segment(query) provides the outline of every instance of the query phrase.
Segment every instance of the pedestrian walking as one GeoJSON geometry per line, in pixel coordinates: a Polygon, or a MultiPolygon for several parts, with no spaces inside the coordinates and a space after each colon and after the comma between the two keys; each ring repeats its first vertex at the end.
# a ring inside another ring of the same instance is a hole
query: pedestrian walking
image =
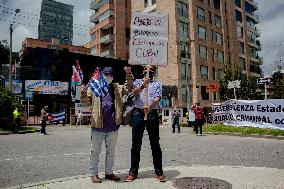
{"type": "Polygon", "coordinates": [[[163,173],[162,164],[162,151],[160,147],[159,138],[159,120],[158,116],[159,102],[161,98],[162,94],[162,86],[160,82],[154,81],[154,77],[156,69],[154,66],[150,66],[144,69],[144,79],[136,79],[133,83],[133,89],[132,91],[135,96],[135,108],[132,115],[132,124],[131,122],[132,130],[132,138],[131,161],[131,167],[129,173],[129,175],[125,178],[125,182],[132,182],[137,178],[139,166],[140,158],[140,154],[144,130],[146,129],[148,133],[152,152],[154,166],[156,177],[160,182],[165,182],[165,177],[163,173]],[[148,94],[147,96],[145,86],[148,85],[148,94]],[[147,77],[147,69],[149,69],[149,77],[147,77]],[[146,114],[148,120],[144,120],[146,114]],[[144,97],[148,96],[148,99],[144,97]],[[146,103],[146,99],[149,102],[146,103]],[[149,104],[147,107],[145,104],[149,104]]]}
{"type": "Polygon", "coordinates": [[[179,134],[180,132],[180,126],[179,124],[180,112],[175,105],[172,115],[172,118],[173,122],[172,127],[173,131],[171,132],[175,133],[175,128],[177,125],[178,131],[179,134]]]}
{"type": "Polygon", "coordinates": [[[79,126],[77,125],[81,126],[82,125],[82,121],[83,115],[79,109],[78,112],[76,116],[76,120],[77,118],[76,122],[76,126],[79,126]]]}
{"type": "Polygon", "coordinates": [[[193,112],[195,113],[195,116],[194,129],[196,133],[197,136],[198,134],[198,129],[201,136],[202,134],[202,127],[204,123],[204,112],[202,107],[200,107],[200,103],[198,101],[193,108],[193,112]]]}
{"type": "Polygon", "coordinates": [[[45,130],[46,126],[46,122],[48,119],[48,106],[44,106],[44,107],[41,111],[41,131],[40,131],[42,135],[46,135],[47,134],[46,132],[46,128],[45,130]]]}
{"type": "MultiPolygon", "coordinates": [[[[105,179],[119,182],[120,178],[113,174],[113,169],[115,154],[115,148],[118,135],[118,128],[122,121],[122,95],[127,92],[125,88],[117,83],[113,83],[113,69],[110,67],[105,67],[102,72],[103,76],[102,79],[99,75],[97,79],[100,78],[107,82],[108,88],[103,95],[98,96],[94,95],[94,94],[90,88],[87,91],[85,86],[81,93],[81,101],[82,105],[92,106],[91,125],[91,142],[92,146],[90,158],[90,163],[91,181],[94,183],[101,183],[102,181],[98,175],[98,171],[99,155],[101,152],[101,145],[104,140],[106,147],[105,170],[105,179]]],[[[131,68],[125,69],[127,80],[132,80],[131,68]]],[[[104,81],[99,79],[101,83],[104,81]]]]}
{"type": "Polygon", "coordinates": [[[21,121],[19,110],[18,112],[18,108],[15,108],[13,112],[13,121],[14,129],[14,133],[18,133],[19,129],[20,119],[21,121]]]}

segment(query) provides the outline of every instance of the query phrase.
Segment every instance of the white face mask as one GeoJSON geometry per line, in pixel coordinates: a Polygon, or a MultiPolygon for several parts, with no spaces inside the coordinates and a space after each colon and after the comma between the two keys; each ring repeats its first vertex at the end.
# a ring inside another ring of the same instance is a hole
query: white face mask
{"type": "Polygon", "coordinates": [[[113,76],[105,76],[107,75],[104,76],[107,83],[110,84],[113,80],[113,76]]]}

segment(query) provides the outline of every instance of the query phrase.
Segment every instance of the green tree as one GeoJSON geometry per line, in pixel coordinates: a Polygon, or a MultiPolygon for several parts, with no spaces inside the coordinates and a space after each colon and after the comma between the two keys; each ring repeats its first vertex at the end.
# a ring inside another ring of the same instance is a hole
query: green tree
{"type": "Polygon", "coordinates": [[[284,75],[280,70],[275,72],[272,75],[272,85],[274,93],[273,94],[271,97],[271,98],[278,99],[283,99],[284,97],[284,75]]]}
{"type": "Polygon", "coordinates": [[[12,124],[12,114],[15,108],[18,108],[18,110],[21,110],[21,105],[19,101],[12,95],[10,91],[4,88],[0,88],[0,126],[3,127],[7,126],[12,124]]]}
{"type": "Polygon", "coordinates": [[[7,40],[3,40],[1,41],[0,42],[0,76],[2,73],[2,64],[8,64],[9,62],[9,55],[10,51],[9,49],[7,40]]]}
{"type": "Polygon", "coordinates": [[[220,93],[220,100],[227,100],[232,99],[234,98],[233,89],[228,89],[228,82],[231,81],[236,80],[240,80],[241,82],[241,87],[240,89],[236,89],[236,94],[238,99],[256,99],[260,98],[256,95],[257,83],[257,77],[252,76],[248,76],[245,74],[241,73],[241,72],[238,65],[234,64],[235,65],[229,64],[224,64],[224,77],[222,78],[219,77],[220,93]]]}

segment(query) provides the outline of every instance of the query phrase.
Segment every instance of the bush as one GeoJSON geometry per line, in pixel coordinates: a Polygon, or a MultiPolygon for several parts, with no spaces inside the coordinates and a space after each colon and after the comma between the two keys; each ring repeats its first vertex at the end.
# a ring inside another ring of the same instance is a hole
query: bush
{"type": "Polygon", "coordinates": [[[13,112],[15,108],[18,108],[19,111],[21,111],[21,105],[19,101],[12,95],[10,91],[4,88],[0,88],[0,127],[4,127],[11,126],[12,124],[13,116],[13,112]]]}

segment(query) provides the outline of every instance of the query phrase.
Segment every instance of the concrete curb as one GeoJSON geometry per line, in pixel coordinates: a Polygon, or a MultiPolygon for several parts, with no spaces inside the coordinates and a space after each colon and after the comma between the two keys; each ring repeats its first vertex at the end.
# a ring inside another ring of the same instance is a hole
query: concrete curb
{"type": "Polygon", "coordinates": [[[260,138],[269,139],[284,140],[284,136],[278,136],[264,135],[250,134],[234,133],[218,132],[214,133],[216,132],[208,132],[205,134],[212,135],[225,135],[232,136],[247,137],[260,138]]]}
{"type": "MultiPolygon", "coordinates": [[[[94,184],[90,182],[89,174],[50,180],[4,188],[5,189],[16,189],[20,188],[41,189],[76,189],[82,188],[86,189],[90,188],[105,189],[105,188],[112,189],[125,189],[129,188],[134,189],[139,189],[143,188],[152,189],[150,188],[159,189],[175,189],[173,185],[175,179],[187,177],[203,177],[220,179],[231,184],[233,189],[254,189],[256,188],[261,189],[276,188],[283,189],[284,183],[284,170],[282,169],[259,167],[228,166],[212,166],[195,165],[191,166],[173,166],[165,167],[164,170],[168,182],[162,183],[155,181],[155,176],[153,168],[141,168],[139,171],[138,179],[130,183],[126,183],[122,181],[118,182],[107,181],[103,179],[103,183],[99,184],[94,184]]],[[[128,174],[128,170],[121,170],[113,172],[122,178],[128,174]]],[[[102,176],[103,172],[98,175],[102,176]]]]}
{"type": "Polygon", "coordinates": [[[4,135],[17,134],[22,134],[31,133],[40,132],[40,129],[37,129],[33,131],[19,131],[18,133],[14,133],[9,131],[5,132],[0,132],[0,135],[4,135]]]}

